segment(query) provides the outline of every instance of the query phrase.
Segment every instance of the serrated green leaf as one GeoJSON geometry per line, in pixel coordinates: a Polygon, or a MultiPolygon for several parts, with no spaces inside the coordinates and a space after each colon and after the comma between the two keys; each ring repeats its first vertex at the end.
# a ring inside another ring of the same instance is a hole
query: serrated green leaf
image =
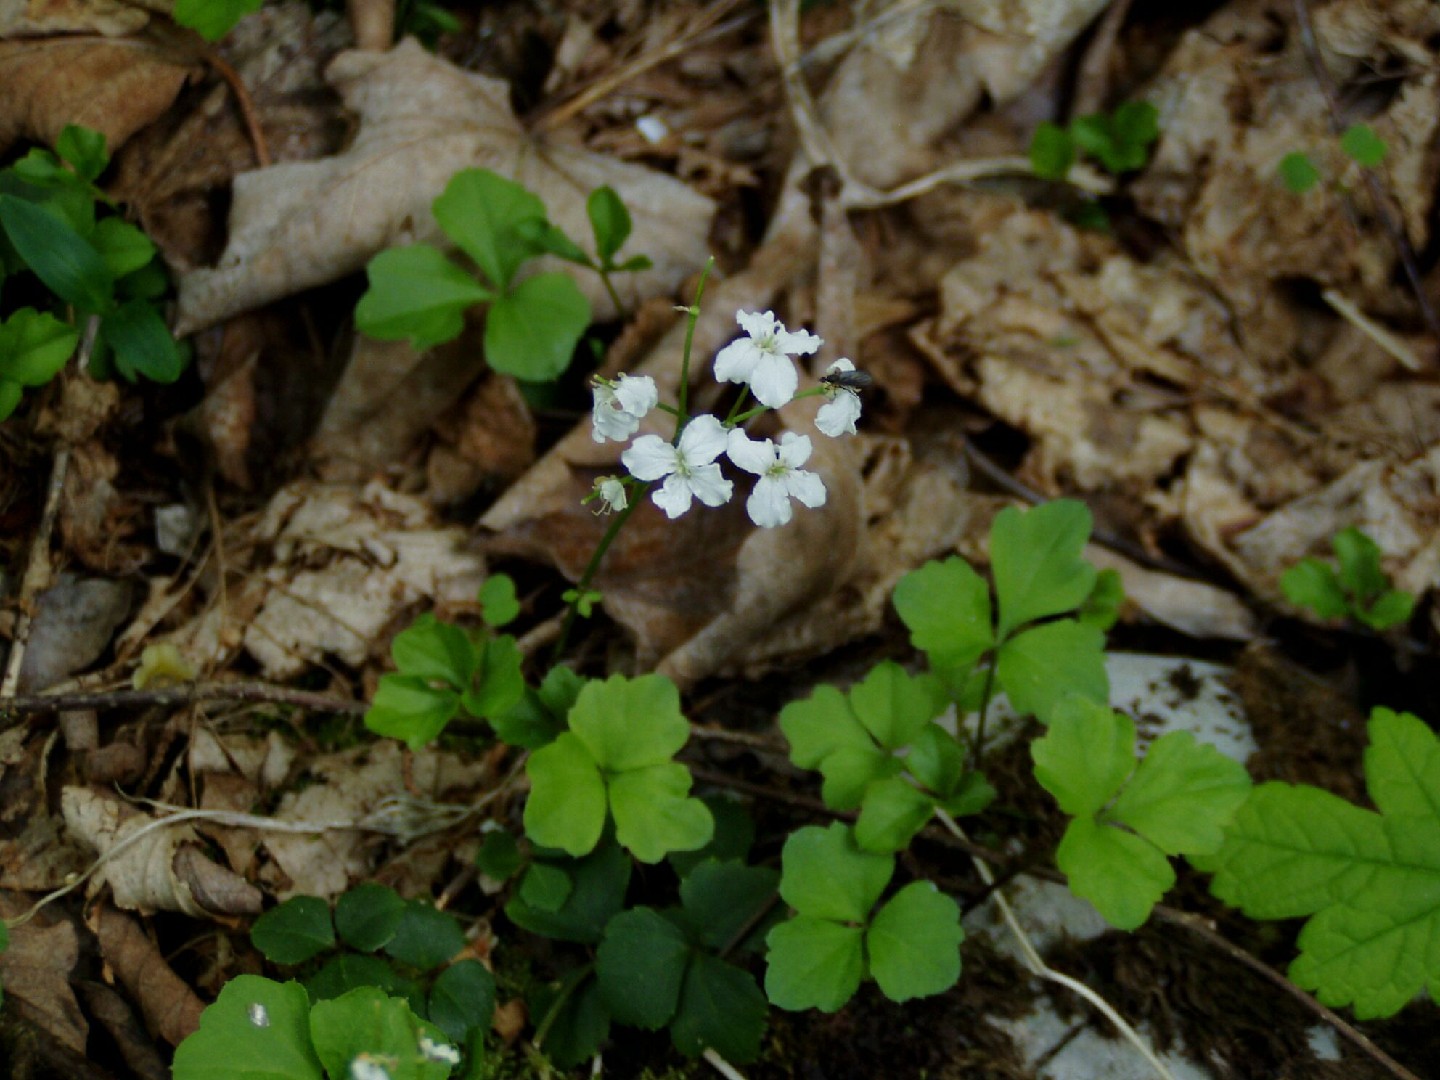
{"type": "Polygon", "coordinates": [[[854,833],[858,846],[865,851],[885,854],[902,850],[929,819],[934,810],[934,800],[901,777],[893,777],[870,784],[866,791],[854,833]]]}
{"type": "Polygon", "coordinates": [[[718,950],[732,948],[736,936],[747,929],[773,900],[779,883],[779,874],[770,867],[745,865],[738,860],[710,860],[699,865],[682,881],[680,889],[684,920],[702,945],[718,950]]]}
{"type": "Polygon", "coordinates": [[[177,1047],[172,1066],[174,1080],[324,1080],[321,1063],[314,1050],[309,1027],[310,999],[299,982],[279,983],[253,975],[239,975],[225,984],[215,1002],[201,1013],[200,1027],[177,1047]]]}
{"type": "Polygon", "coordinates": [[[112,302],[114,279],[96,249],[63,220],[40,206],[8,194],[0,194],[0,224],[14,248],[27,267],[57,296],[86,313],[100,313],[107,310],[112,302]]]}
{"type": "Polygon", "coordinates": [[[87,181],[94,181],[103,173],[109,162],[109,156],[104,133],[74,124],[67,124],[56,139],[55,148],[58,156],[70,164],[81,178],[87,181]]]}
{"type": "Polygon", "coordinates": [[[531,791],[523,813],[526,834],[536,843],[561,849],[573,856],[583,856],[594,849],[604,828],[607,803],[606,787],[595,759],[580,739],[572,732],[564,732],[548,745],[532,753],[525,766],[531,782],[531,791]]]}
{"type": "Polygon", "coordinates": [[[1251,782],[1244,766],[1208,744],[1199,743],[1189,731],[1175,731],[1156,739],[1104,818],[1126,824],[1168,854],[1207,854],[1217,851],[1223,842],[1223,831],[1250,792],[1251,782]]]}
{"type": "Polygon", "coordinates": [[[529,382],[544,382],[556,378],[569,367],[576,347],[591,320],[590,304],[573,280],[564,273],[547,273],[528,278],[492,303],[486,318],[484,345],[486,360],[495,370],[529,382]]]}
{"type": "Polygon", "coordinates": [[[672,1041],[679,1051],[694,1059],[710,1047],[730,1063],[745,1064],[758,1057],[768,1011],[766,998],[749,973],[707,953],[696,953],[688,968],[671,1028],[672,1041]]]}
{"type": "Polygon", "coordinates": [[[147,265],[156,255],[156,247],[142,230],[118,217],[107,217],[98,221],[88,239],[98,253],[113,277],[119,279],[147,265]]]}
{"type": "Polygon", "coordinates": [[[329,905],[322,899],[311,896],[295,896],[258,917],[251,930],[251,942],[272,963],[291,965],[303,963],[335,944],[335,934],[329,905]]]}
{"type": "Polygon", "coordinates": [[[549,914],[560,911],[573,893],[573,883],[568,873],[560,867],[538,861],[529,867],[521,881],[517,894],[523,903],[536,911],[549,914]]]}
{"type": "Polygon", "coordinates": [[[479,663],[475,648],[467,634],[460,627],[439,620],[430,612],[418,617],[410,626],[396,635],[391,644],[391,654],[401,674],[430,682],[439,682],[457,690],[467,687],[479,663]]]}
{"type": "Polygon", "coordinates": [[[436,738],[460,709],[460,694],[452,689],[440,689],[415,676],[388,674],[381,677],[375,696],[364,717],[365,726],[376,734],[405,741],[412,750],[419,750],[436,738]]]}
{"type": "Polygon", "coordinates": [[[927,675],[912,676],[894,662],[886,661],[875,666],[865,678],[851,689],[848,696],[852,712],[883,748],[892,751],[909,745],[930,721],[944,709],[943,691],[937,680],[927,675]]]}
{"type": "Polygon", "coordinates": [[[1062,810],[1070,816],[1086,816],[1096,813],[1111,800],[1135,767],[1134,747],[1135,735],[1134,724],[1128,717],[1100,704],[1077,697],[1070,697],[1055,709],[1046,735],[1031,744],[1035,775],[1040,784],[1055,797],[1062,810]]]}
{"type": "Polygon", "coordinates": [[[258,11],[264,0],[175,0],[173,15],[175,22],[196,31],[208,41],[214,42],[225,36],[243,16],[258,11]]]}
{"type": "Polygon", "coordinates": [[[478,265],[490,284],[502,290],[508,287],[519,266],[539,251],[535,245],[526,241],[516,227],[522,220],[547,218],[543,201],[522,185],[486,169],[467,169],[455,174],[433,205],[434,216],[443,231],[478,265]]]}
{"type": "Polygon", "coordinates": [[[414,1009],[422,1003],[423,998],[414,982],[399,975],[389,963],[373,955],[363,955],[346,952],[327,961],[317,973],[304,983],[312,1000],[316,1001],[337,998],[354,989],[364,986],[377,987],[389,996],[407,998],[414,1009]]]}
{"type": "Polygon", "coordinates": [[[455,917],[419,899],[408,901],[393,935],[384,946],[385,953],[400,962],[422,970],[430,970],[441,966],[465,949],[465,936],[455,917]]]}
{"type": "Polygon", "coordinates": [[[452,1042],[464,1046],[474,1030],[484,1031],[490,1025],[496,1002],[496,985],[493,975],[476,959],[464,959],[442,971],[432,986],[427,999],[427,1016],[452,1042]]]}
{"type": "Polygon", "coordinates": [[[1289,191],[1295,194],[1302,194],[1312,189],[1319,182],[1321,175],[1310,156],[1304,152],[1296,151],[1285,155],[1278,164],[1277,171],[1282,182],[1289,191]]]}
{"type": "Polygon", "coordinates": [[[1332,538],[1332,546],[1337,557],[1339,566],[1338,577],[1341,587],[1357,599],[1365,600],[1377,595],[1388,587],[1389,582],[1381,566],[1381,550],[1374,540],[1358,529],[1350,527],[1336,533],[1332,538]]]}
{"type": "Polygon", "coordinates": [[[859,849],[849,828],[837,822],[826,828],[810,826],[795,830],[786,841],[782,853],[781,895],[788,905],[804,916],[841,922],[864,922],[893,874],[895,861],[892,856],[865,852],[859,849]]]}
{"type": "Polygon", "coordinates": [[[668,1023],[675,1012],[692,949],[683,932],[654,909],[638,907],[615,916],[607,927],[596,955],[596,973],[602,996],[613,1019],[625,1024],[654,1031],[668,1023]]]}
{"type": "Polygon", "coordinates": [[[374,987],[361,987],[335,999],[316,1003],[310,1013],[310,1031],[316,1054],[331,1077],[351,1077],[351,1064],[360,1054],[385,1063],[386,1071],[391,1080],[442,1080],[450,1074],[450,1065],[425,1059],[420,1053],[419,1042],[422,1035],[442,1044],[445,1039],[438,1029],[419,1018],[402,999],[389,997],[374,987]]]}
{"type": "Polygon", "coordinates": [[[1369,725],[1371,741],[1364,755],[1365,770],[1372,799],[1383,815],[1399,817],[1404,816],[1428,817],[1440,822],[1440,744],[1430,727],[1413,714],[1377,707],[1372,713],[1369,725]]]}
{"type": "Polygon", "coordinates": [[[909,631],[912,646],[930,654],[933,666],[939,657],[947,666],[962,667],[972,664],[995,643],[988,586],[969,564],[954,556],[942,562],[931,561],[902,577],[894,589],[892,602],[909,631]]]}
{"type": "Polygon", "coordinates": [[[1037,126],[1032,136],[1029,148],[1029,158],[1032,170],[1038,178],[1050,180],[1064,180],[1074,163],[1075,149],[1074,141],[1067,131],[1054,123],[1045,120],[1037,126]]]}
{"type": "Polygon", "coordinates": [[[356,327],[363,333],[378,340],[409,340],[414,349],[423,350],[458,337],[464,326],[464,312],[476,304],[492,299],[494,295],[437,249],[425,244],[385,250],[371,260],[367,268],[369,286],[355,309],[356,327]]]}
{"type": "Polygon", "coordinates": [[[79,332],[75,327],[48,314],[26,306],[14,312],[0,327],[0,377],[26,387],[36,387],[49,382],[64,366],[73,353],[79,341],[79,332]]]}
{"type": "Polygon", "coordinates": [[[341,895],[336,902],[334,917],[335,927],[341,939],[350,947],[367,952],[375,952],[387,944],[397,931],[407,904],[394,889],[374,882],[365,882],[341,895]]]}
{"type": "Polygon", "coordinates": [[[696,850],[708,843],[713,832],[713,820],[707,807],[699,799],[688,797],[692,779],[689,769],[680,763],[667,762],[614,773],[606,778],[611,813],[615,820],[617,840],[641,862],[656,863],[672,851],[696,850]]]}
{"type": "Polygon", "coordinates": [[[931,882],[917,881],[902,888],[876,913],[865,938],[870,973],[887,997],[898,1002],[941,993],[953,986],[959,977],[961,965],[959,948],[964,936],[960,923],[960,912],[954,900],[941,892],[931,882]]]}
{"type": "Polygon", "coordinates": [[[678,690],[673,682],[659,674],[647,674],[630,680],[617,674],[603,681],[591,680],[580,691],[570,712],[569,720],[572,732],[586,747],[597,764],[608,771],[618,772],[667,763],[689,738],[689,726],[681,710],[678,690]]]}
{"type": "Polygon", "coordinates": [[[594,189],[587,200],[587,213],[592,229],[601,266],[610,267],[614,256],[627,240],[632,230],[632,222],[628,210],[616,192],[607,185],[594,189]]]}
{"type": "Polygon", "coordinates": [[[799,768],[817,769],[826,758],[843,748],[868,752],[874,749],[874,742],[851,710],[847,697],[833,685],[822,683],[816,687],[809,698],[790,702],[782,708],[779,720],[782,731],[790,747],[790,759],[799,768]]]}
{"type": "Polygon", "coordinates": [[[1111,925],[1123,930],[1135,930],[1147,920],[1154,905],[1175,882],[1175,873],[1165,855],[1145,839],[1112,826],[1099,824],[1089,816],[1075,818],[1067,828],[1056,854],[1057,865],[1067,876],[1069,887],[1074,894],[1089,900],[1111,925]]]}
{"type": "Polygon", "coordinates": [[[1311,610],[1322,619],[1344,618],[1349,610],[1349,602],[1333,569],[1317,559],[1307,557],[1284,572],[1279,582],[1282,593],[1292,604],[1311,610]]]}
{"type": "Polygon", "coordinates": [[[123,377],[132,382],[141,375],[154,382],[168,384],[178,379],[184,368],[184,356],[156,307],[148,300],[130,300],[101,317],[101,332],[113,351],[115,368],[123,377]]]}
{"type": "Polygon", "coordinates": [[[482,618],[488,627],[499,628],[509,624],[520,614],[520,606],[516,591],[514,580],[507,574],[498,573],[489,575],[481,587],[478,598],[482,608],[482,618]]]}
{"type": "Polygon", "coordinates": [[[801,915],[775,926],[767,937],[767,964],[765,991],[772,1005],[794,1011],[816,1008],[824,1012],[834,1012],[845,1005],[855,993],[865,972],[863,942],[864,932],[861,928],[801,915]]]}
{"type": "Polygon", "coordinates": [[[1371,168],[1379,166],[1385,159],[1388,154],[1388,145],[1368,124],[1358,123],[1350,126],[1341,136],[1340,145],[1345,154],[1361,166],[1371,168]]]}
{"type": "Polygon", "coordinates": [[[1109,682],[1104,660],[1104,634],[1098,628],[1066,619],[1031,627],[1011,638],[997,651],[996,678],[1018,712],[1034,714],[1043,724],[1048,722],[1058,704],[1068,696],[1077,695],[1096,702],[1108,701],[1109,682]]]}
{"type": "Polygon", "coordinates": [[[632,869],[632,861],[615,843],[607,842],[586,858],[564,864],[574,884],[570,896],[560,911],[552,913],[538,911],[514,898],[506,906],[505,911],[510,920],[528,931],[555,939],[591,944],[599,941],[607,924],[622,908],[632,869]]]}
{"type": "Polygon", "coordinates": [[[999,614],[997,636],[1002,641],[1027,622],[1075,610],[1092,592],[1098,571],[1081,557],[1093,522],[1088,507],[1078,501],[1061,499],[1037,506],[1023,513],[1013,506],[1004,508],[995,519],[990,534],[990,554],[999,614]]]}

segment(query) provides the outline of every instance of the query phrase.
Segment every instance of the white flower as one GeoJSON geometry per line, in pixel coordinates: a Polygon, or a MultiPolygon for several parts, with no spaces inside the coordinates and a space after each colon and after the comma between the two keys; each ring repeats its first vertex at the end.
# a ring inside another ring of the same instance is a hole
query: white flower
{"type": "Polygon", "coordinates": [[[453,1065],[458,1065],[461,1059],[459,1051],[453,1046],[443,1043],[437,1043],[425,1035],[421,1035],[418,1045],[421,1056],[428,1061],[453,1065]]]}
{"type": "Polygon", "coordinates": [[[615,476],[605,476],[597,479],[590,494],[582,501],[587,502],[598,499],[603,505],[594,512],[600,514],[623,511],[628,506],[628,494],[622,480],[615,476]]]}
{"type": "MultiPolygon", "coordinates": [[[[826,383],[824,388],[828,402],[819,409],[815,419],[816,426],[823,433],[831,437],[856,433],[856,424],[861,412],[861,403],[859,394],[845,385],[826,383]]],[[[856,370],[854,364],[848,359],[842,358],[831,364],[826,370],[827,376],[856,370]]]]}
{"type": "Polygon", "coordinates": [[[736,319],[748,335],[725,346],[715,357],[714,372],[716,380],[748,384],[757,400],[770,408],[781,408],[794,397],[798,384],[798,377],[791,355],[811,355],[821,346],[822,339],[806,331],[788,332],[771,311],[760,313],[738,311],[736,319]]]}
{"type": "Polygon", "coordinates": [[[622,462],[636,478],[647,482],[665,478],[661,489],[652,495],[654,501],[672,520],[688,510],[693,496],[708,506],[718,506],[728,501],[733,491],[733,483],[722,476],[719,465],[712,463],[726,448],[726,432],[720,421],[710,414],[696,416],[684,429],[676,447],[655,435],[642,436],[621,454],[622,462]]]}
{"type": "Polygon", "coordinates": [[[658,391],[653,379],[647,376],[632,377],[622,373],[614,382],[597,377],[593,387],[593,424],[592,437],[596,443],[603,443],[608,439],[619,442],[627,441],[635,432],[641,420],[658,402],[658,391]]]}
{"type": "Polygon", "coordinates": [[[747,501],[747,511],[756,525],[767,528],[787,524],[792,518],[791,497],[811,508],[823,506],[828,494],[819,475],[800,469],[813,451],[809,437],[791,432],[783,433],[778,450],[771,440],[751,440],[738,428],[729,433],[727,451],[732,462],[739,467],[760,477],[747,501]]]}

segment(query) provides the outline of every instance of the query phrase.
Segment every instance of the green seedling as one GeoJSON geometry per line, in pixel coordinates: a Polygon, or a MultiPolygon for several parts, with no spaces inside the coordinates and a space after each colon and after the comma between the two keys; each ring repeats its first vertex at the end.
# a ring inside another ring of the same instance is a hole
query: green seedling
{"type": "MultiPolygon", "coordinates": [[[[1388,144],[1368,125],[1360,123],[1349,126],[1339,139],[1340,150],[1362,168],[1373,169],[1382,164],[1389,152],[1388,144]]],[[[1293,151],[1282,158],[1277,167],[1279,179],[1291,193],[1302,194],[1314,188],[1322,178],[1323,174],[1309,153],[1302,151],[1293,151]]]]}
{"type": "Polygon", "coordinates": [[[1075,119],[1065,128],[1050,122],[1042,122],[1033,133],[1029,151],[1032,170],[1041,179],[1062,180],[1067,177],[1079,154],[1083,153],[1097,161],[1105,170],[1117,176],[1143,168],[1149,158],[1150,148],[1159,137],[1158,112],[1151,103],[1143,101],[1124,102],[1110,114],[1096,113],[1075,119]]]}
{"type": "Polygon", "coordinates": [[[1363,532],[1352,527],[1335,534],[1331,541],[1337,562],[1335,566],[1313,558],[1303,559],[1284,573],[1280,580],[1281,591],[1291,603],[1310,610],[1323,619],[1350,618],[1372,630],[1381,631],[1407,623],[1413,613],[1415,597],[1407,592],[1393,589],[1381,566],[1381,552],[1378,545],[1363,532]]]}

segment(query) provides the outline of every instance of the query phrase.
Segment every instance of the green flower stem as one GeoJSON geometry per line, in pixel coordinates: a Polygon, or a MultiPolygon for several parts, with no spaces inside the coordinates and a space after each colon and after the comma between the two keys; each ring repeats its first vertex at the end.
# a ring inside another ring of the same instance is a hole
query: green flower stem
{"type": "MultiPolygon", "coordinates": [[[[743,390],[741,395],[726,422],[726,427],[740,427],[756,416],[770,410],[769,406],[759,405],[741,413],[736,412],[744,401],[748,392],[748,387],[743,390]]],[[[825,387],[815,387],[796,394],[792,400],[824,395],[825,387]]]]}
{"type": "Polygon", "coordinates": [[[589,589],[608,549],[628,519],[639,507],[644,496],[653,485],[649,483],[638,484],[633,496],[624,509],[615,514],[592,555],[582,576],[575,586],[575,598],[568,606],[561,629],[552,652],[552,664],[558,663],[563,654],[571,630],[578,615],[581,600],[589,589]]]}
{"type": "Polygon", "coordinates": [[[976,726],[976,732],[971,748],[971,770],[978,772],[982,768],[985,737],[985,731],[988,709],[992,699],[998,658],[998,644],[987,665],[976,726]]]}
{"type": "Polygon", "coordinates": [[[613,285],[611,277],[605,268],[600,266],[593,267],[599,276],[605,289],[616,309],[616,318],[623,320],[628,319],[629,315],[613,285]]]}
{"type": "Polygon", "coordinates": [[[688,309],[688,322],[682,357],[682,367],[679,381],[677,419],[673,442],[678,443],[679,437],[689,419],[688,408],[689,373],[694,333],[700,310],[700,305],[705,285],[714,265],[713,255],[707,261],[702,269],[693,303],[688,309]]]}

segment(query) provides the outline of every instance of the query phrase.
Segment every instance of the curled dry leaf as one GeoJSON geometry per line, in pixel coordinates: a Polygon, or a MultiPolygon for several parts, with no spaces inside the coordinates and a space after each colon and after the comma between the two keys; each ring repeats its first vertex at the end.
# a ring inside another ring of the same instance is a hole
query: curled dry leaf
{"type": "Polygon", "coordinates": [[[189,986],[168,965],[156,944],[134,919],[106,905],[101,905],[92,916],[91,925],[97,937],[101,954],[109,968],[115,973],[142,1010],[150,1028],[171,1045],[176,1045],[197,1028],[204,1004],[189,986]]]}
{"type": "Polygon", "coordinates": [[[92,890],[109,883],[116,906],[148,913],[159,910],[178,911],[191,915],[253,913],[260,910],[261,898],[257,890],[229,871],[212,863],[202,873],[191,857],[181,857],[184,846],[201,844],[193,829],[185,824],[150,829],[136,841],[128,839],[157,820],[133,809],[107,793],[70,785],[62,791],[62,810],[68,829],[103,857],[115,848],[121,848],[104,862],[91,880],[92,890]]]}
{"type": "MultiPolygon", "coordinates": [[[[632,210],[635,228],[625,250],[649,255],[655,266],[620,283],[626,303],[669,291],[706,259],[705,239],[714,204],[667,176],[556,142],[542,142],[529,137],[510,111],[505,83],[462,70],[407,39],[386,53],[348,52],[335,59],[326,76],[360,118],[359,132],[347,152],[318,161],[282,164],[236,177],[228,246],[215,270],[194,270],[181,277],[178,334],[192,333],[228,316],[360,270],[378,252],[397,243],[444,240],[431,215],[431,204],[455,173],[467,167],[486,167],[526,185],[544,200],[552,220],[575,238],[589,238],[585,199],[594,188],[609,183],[632,210]]],[[[575,279],[602,318],[614,310],[594,274],[575,272],[575,279]]]]}

